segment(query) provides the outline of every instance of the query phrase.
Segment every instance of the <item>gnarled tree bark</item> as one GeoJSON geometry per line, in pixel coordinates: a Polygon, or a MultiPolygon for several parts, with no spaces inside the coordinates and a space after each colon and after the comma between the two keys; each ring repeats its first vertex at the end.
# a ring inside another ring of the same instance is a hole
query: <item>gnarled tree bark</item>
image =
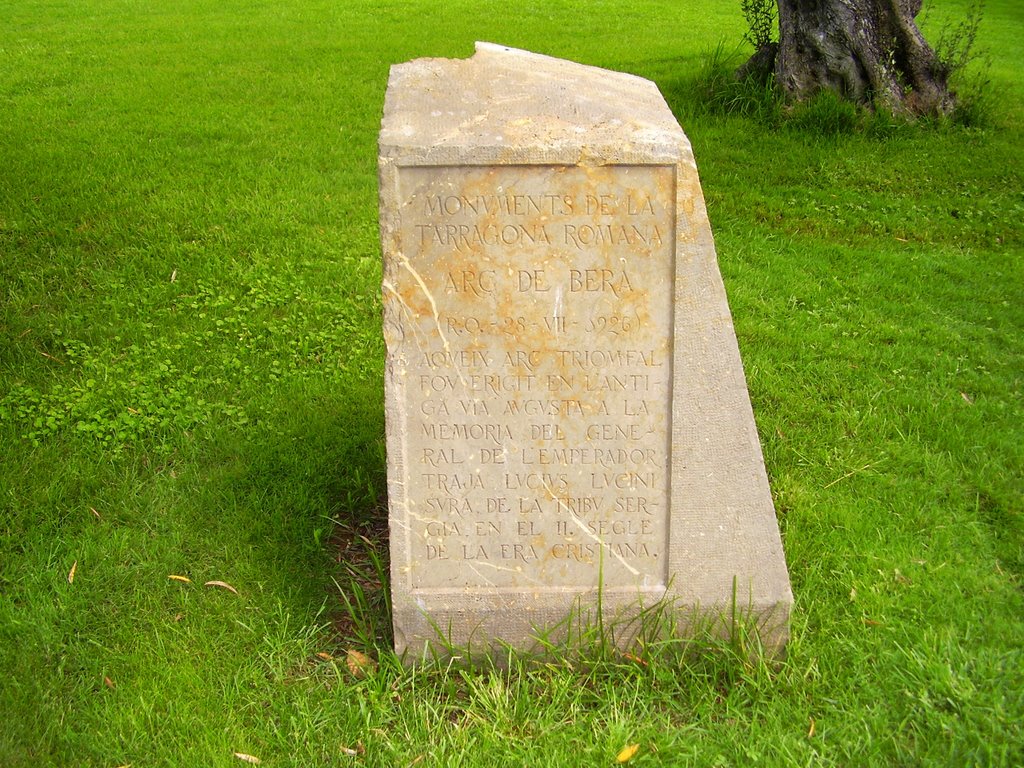
{"type": "Polygon", "coordinates": [[[822,90],[832,90],[852,101],[868,105],[881,104],[896,112],[914,115],[950,113],[955,103],[948,86],[948,71],[925,40],[914,20],[921,7],[921,0],[778,0],[780,43],[774,63],[775,82],[792,99],[802,99],[822,90]]]}

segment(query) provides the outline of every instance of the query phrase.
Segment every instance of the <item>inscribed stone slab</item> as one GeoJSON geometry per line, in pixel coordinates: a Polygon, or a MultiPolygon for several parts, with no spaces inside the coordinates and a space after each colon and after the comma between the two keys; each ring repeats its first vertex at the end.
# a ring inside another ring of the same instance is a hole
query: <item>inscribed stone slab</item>
{"type": "Polygon", "coordinates": [[[792,596],[749,400],[690,145],[652,82],[486,43],[468,60],[418,60],[392,68],[380,140],[380,171],[389,493],[395,649],[420,659],[438,639],[485,651],[497,640],[527,648],[538,630],[561,621],[576,605],[592,605],[600,588],[606,616],[621,618],[663,597],[677,604],[682,623],[698,612],[715,615],[735,604],[759,618],[764,642],[776,651],[784,645],[792,596]]]}

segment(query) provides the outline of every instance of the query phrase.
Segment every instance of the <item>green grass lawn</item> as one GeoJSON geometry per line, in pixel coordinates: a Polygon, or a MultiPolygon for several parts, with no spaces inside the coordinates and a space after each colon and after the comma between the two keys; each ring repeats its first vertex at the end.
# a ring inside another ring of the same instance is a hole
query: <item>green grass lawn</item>
{"type": "MultiPolygon", "coordinates": [[[[386,2],[22,0],[0,8],[0,766],[240,766],[250,754],[267,766],[612,765],[623,746],[640,744],[634,765],[1018,765],[1024,762],[1024,192],[1024,10],[1016,0],[989,0],[979,42],[991,58],[988,119],[979,125],[902,126],[876,121],[862,131],[833,131],[828,104],[789,124],[709,110],[693,96],[695,76],[719,40],[729,52],[743,34],[739,2],[386,2]],[[659,84],[694,144],[775,497],[796,600],[789,657],[773,668],[715,647],[695,657],[656,652],[642,662],[602,657],[486,672],[450,668],[407,672],[388,653],[387,616],[376,564],[386,554],[376,141],[388,66],[419,56],[467,57],[478,38],[647,76],[659,84]],[[379,666],[359,677],[346,667],[348,649],[370,653],[379,666]]],[[[935,32],[967,4],[935,0],[926,27],[935,32]]]]}

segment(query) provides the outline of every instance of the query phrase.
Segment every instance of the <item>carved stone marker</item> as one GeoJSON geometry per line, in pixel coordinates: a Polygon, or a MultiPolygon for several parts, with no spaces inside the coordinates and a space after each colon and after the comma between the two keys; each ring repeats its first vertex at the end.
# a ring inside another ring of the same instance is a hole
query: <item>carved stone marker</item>
{"type": "Polygon", "coordinates": [[[777,652],[787,641],[791,591],[756,429],[691,147],[653,82],[495,45],[479,44],[471,60],[422,59],[393,67],[386,96],[379,157],[386,370],[386,404],[393,611],[396,650],[412,662],[449,643],[479,652],[493,650],[497,641],[529,649],[538,632],[601,600],[605,621],[621,620],[663,598],[674,604],[684,629],[695,615],[730,618],[732,607],[757,620],[764,645],[777,652]]]}

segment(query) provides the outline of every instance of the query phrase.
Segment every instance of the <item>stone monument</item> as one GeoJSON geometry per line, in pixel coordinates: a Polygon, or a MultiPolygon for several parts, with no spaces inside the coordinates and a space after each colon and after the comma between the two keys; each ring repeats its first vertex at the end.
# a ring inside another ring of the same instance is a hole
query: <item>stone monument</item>
{"type": "Polygon", "coordinates": [[[691,146],[654,84],[640,78],[481,42],[467,60],[422,59],[392,67],[385,103],[379,159],[386,372],[385,376],[392,591],[396,650],[412,662],[451,646],[487,653],[502,644],[529,649],[537,635],[601,599],[605,621],[623,621],[642,607],[667,600],[686,629],[696,617],[730,620],[735,609],[756,623],[765,647],[776,653],[786,643],[792,594],[744,376],[691,146]]]}

